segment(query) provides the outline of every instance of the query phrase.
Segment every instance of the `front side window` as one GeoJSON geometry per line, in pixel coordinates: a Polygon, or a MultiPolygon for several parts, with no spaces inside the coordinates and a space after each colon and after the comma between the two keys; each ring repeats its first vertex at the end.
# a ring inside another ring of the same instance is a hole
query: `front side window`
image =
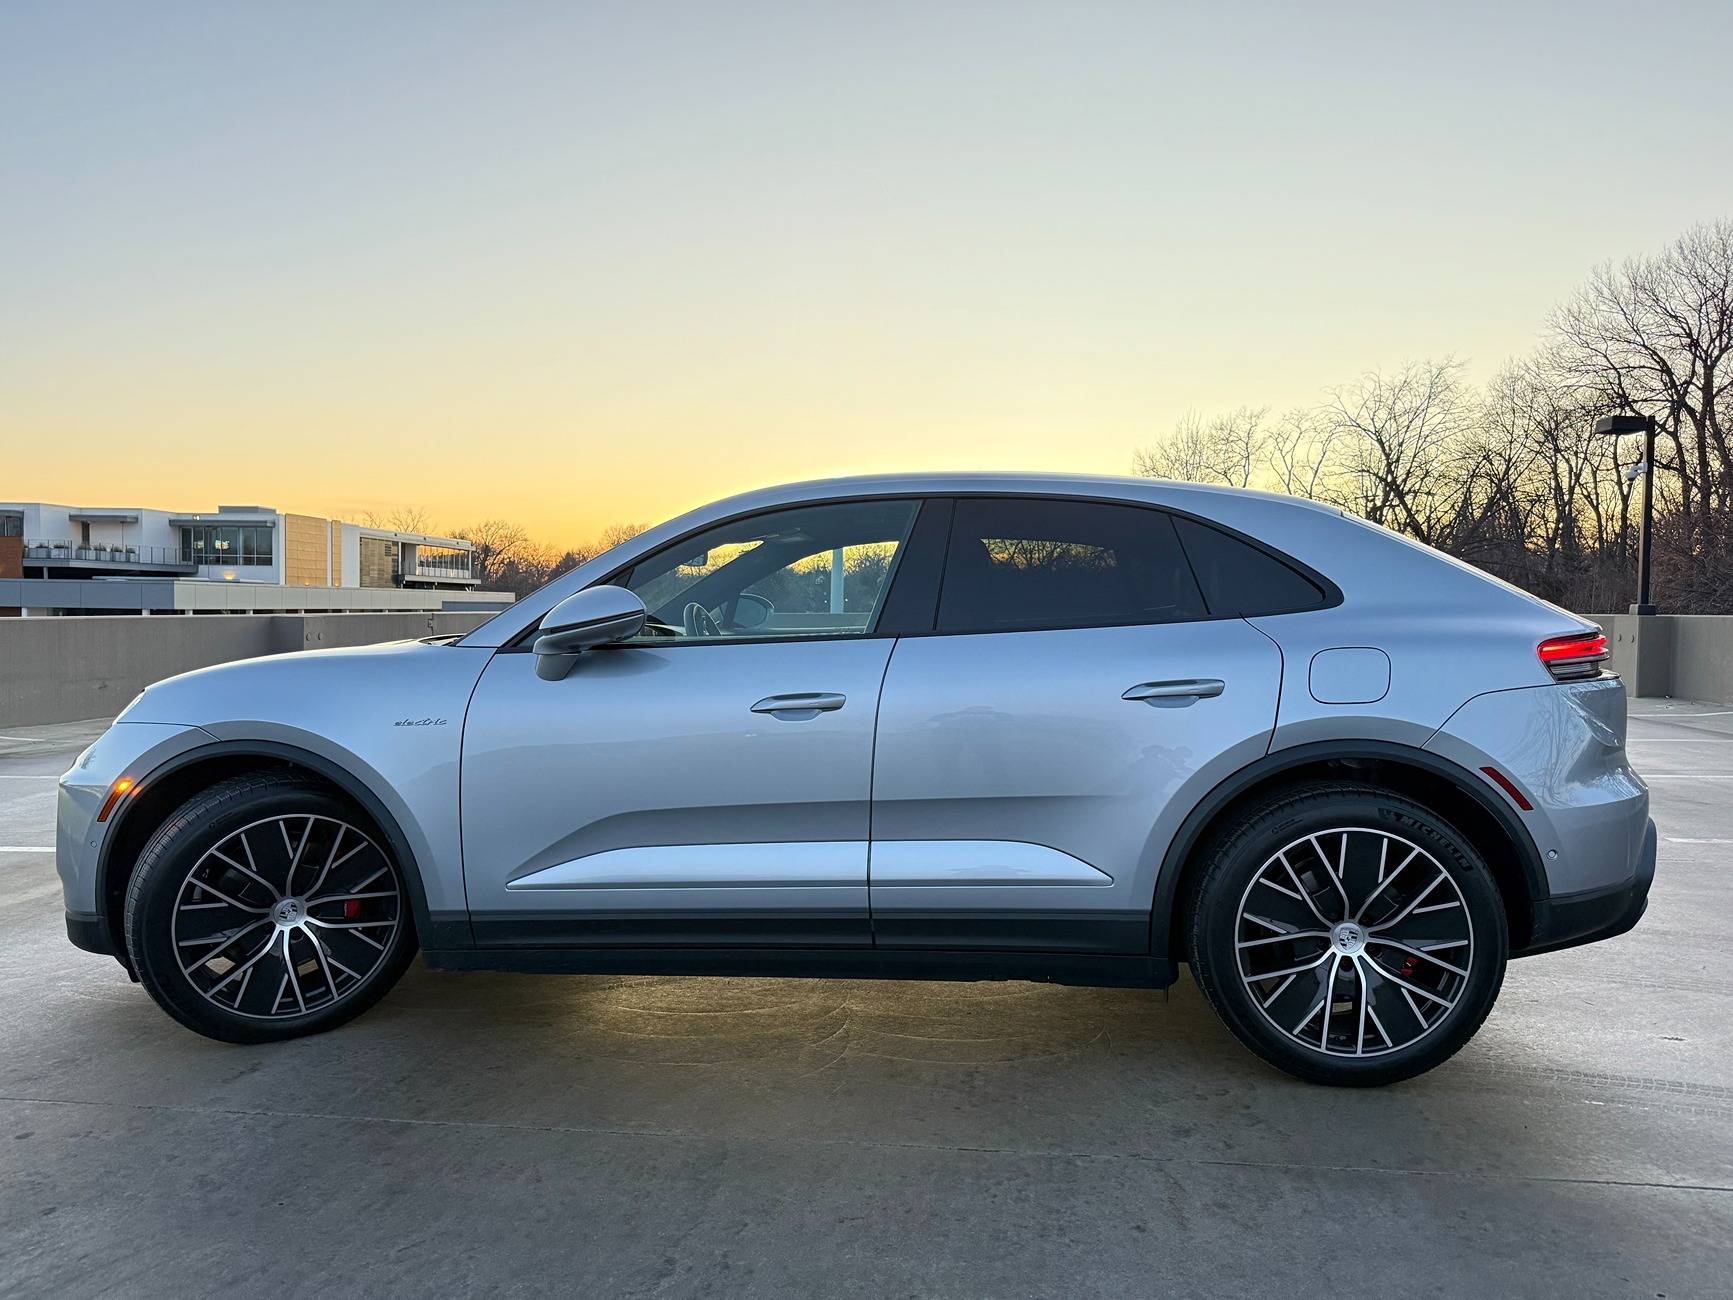
{"type": "Polygon", "coordinates": [[[1206,617],[1205,607],[1168,515],[1158,511],[1109,504],[1030,498],[958,499],[940,599],[938,629],[943,632],[985,632],[1169,622],[1206,617]]]}
{"type": "Polygon", "coordinates": [[[818,637],[862,635],[871,630],[919,505],[915,501],[864,501],[792,508],[733,521],[677,543],[640,562],[619,582],[640,596],[651,616],[640,641],[668,639],[818,637]]]}

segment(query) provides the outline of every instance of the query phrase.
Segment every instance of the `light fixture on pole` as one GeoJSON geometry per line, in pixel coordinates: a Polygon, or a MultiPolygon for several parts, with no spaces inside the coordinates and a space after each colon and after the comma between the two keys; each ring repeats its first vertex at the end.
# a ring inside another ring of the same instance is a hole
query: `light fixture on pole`
{"type": "Polygon", "coordinates": [[[1640,432],[1645,438],[1644,459],[1642,463],[1643,486],[1639,546],[1639,575],[1637,603],[1629,608],[1632,614],[1656,614],[1651,598],[1654,454],[1657,425],[1653,416],[1627,413],[1600,417],[1591,428],[1594,435],[1616,437],[1640,432]]]}

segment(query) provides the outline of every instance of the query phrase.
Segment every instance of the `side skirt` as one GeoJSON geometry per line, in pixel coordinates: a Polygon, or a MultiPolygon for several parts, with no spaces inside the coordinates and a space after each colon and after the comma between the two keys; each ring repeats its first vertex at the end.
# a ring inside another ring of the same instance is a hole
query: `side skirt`
{"type": "Polygon", "coordinates": [[[1177,979],[1176,963],[1150,957],[1052,953],[852,948],[523,948],[425,949],[422,956],[434,970],[582,974],[697,975],[759,977],[934,980],[955,981],[1018,980],[1085,986],[1166,988],[1177,979]]]}

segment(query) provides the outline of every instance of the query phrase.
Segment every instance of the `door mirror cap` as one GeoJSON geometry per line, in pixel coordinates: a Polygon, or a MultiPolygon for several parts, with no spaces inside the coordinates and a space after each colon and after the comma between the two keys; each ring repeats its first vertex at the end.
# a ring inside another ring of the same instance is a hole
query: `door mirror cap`
{"type": "Polygon", "coordinates": [[[603,585],[582,590],[560,602],[545,616],[532,647],[537,657],[537,675],[547,680],[562,680],[569,672],[579,654],[584,650],[629,639],[639,633],[647,620],[647,610],[640,597],[625,588],[603,585]]]}

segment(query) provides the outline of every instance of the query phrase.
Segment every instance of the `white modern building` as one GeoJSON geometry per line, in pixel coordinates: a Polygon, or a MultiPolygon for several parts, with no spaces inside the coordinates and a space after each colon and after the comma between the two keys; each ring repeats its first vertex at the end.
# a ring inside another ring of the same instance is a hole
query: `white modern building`
{"type": "Polygon", "coordinates": [[[255,506],[222,506],[208,514],[134,507],[84,507],[35,502],[0,504],[0,614],[8,613],[386,610],[499,607],[511,601],[508,594],[478,592],[472,546],[460,539],[407,532],[255,506]]]}

